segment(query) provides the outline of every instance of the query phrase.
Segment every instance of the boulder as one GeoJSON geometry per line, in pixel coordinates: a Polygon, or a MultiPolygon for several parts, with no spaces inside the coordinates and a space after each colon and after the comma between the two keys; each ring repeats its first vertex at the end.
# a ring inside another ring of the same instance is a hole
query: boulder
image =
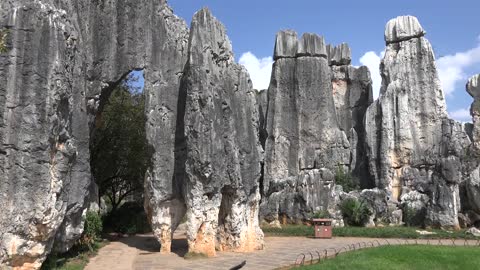
{"type": "Polygon", "coordinates": [[[480,237],[480,230],[474,227],[471,228],[466,231],[466,234],[468,234],[472,235],[476,237],[480,237]]]}

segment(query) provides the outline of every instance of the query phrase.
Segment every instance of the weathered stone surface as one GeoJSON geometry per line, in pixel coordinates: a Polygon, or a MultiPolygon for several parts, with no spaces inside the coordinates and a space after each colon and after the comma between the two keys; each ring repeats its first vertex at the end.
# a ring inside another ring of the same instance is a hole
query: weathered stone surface
{"type": "MultiPolygon", "coordinates": [[[[74,62],[80,58],[77,54],[79,34],[63,10],[37,2],[1,1],[0,6],[0,28],[9,27],[8,43],[8,52],[0,55],[0,76],[3,78],[0,83],[0,203],[0,264],[22,268],[39,268],[46,254],[52,247],[55,234],[67,216],[81,216],[90,180],[89,175],[88,152],[88,141],[83,141],[82,129],[88,130],[84,117],[73,114],[86,106],[79,93],[75,93],[71,85],[77,85],[81,64],[74,62]]],[[[78,224],[71,223],[66,233],[76,234],[78,224]]]]}
{"type": "Polygon", "coordinates": [[[302,56],[327,57],[327,53],[324,38],[315,34],[309,33],[304,33],[298,44],[298,49],[296,55],[297,57],[302,56]]]}
{"type": "Polygon", "coordinates": [[[146,198],[156,211],[150,213],[154,226],[171,223],[173,211],[162,210],[174,196],[175,185],[172,181],[174,168],[174,147],[179,83],[178,74],[184,67],[188,32],[185,23],[174,16],[164,1],[118,1],[100,2],[83,0],[79,1],[1,1],[0,6],[0,28],[9,27],[8,43],[9,51],[0,56],[0,76],[7,79],[0,82],[0,171],[1,193],[0,204],[5,206],[0,215],[0,263],[19,268],[38,268],[53,245],[56,234],[55,247],[61,251],[67,250],[83,230],[83,215],[89,203],[88,197],[91,181],[89,158],[89,141],[91,124],[114,85],[131,70],[144,68],[149,140],[154,149],[153,167],[149,174],[146,198]]]}
{"type": "Polygon", "coordinates": [[[471,228],[466,231],[466,233],[472,235],[476,237],[480,237],[480,230],[474,227],[471,228]]]}
{"type": "Polygon", "coordinates": [[[467,92],[474,98],[474,102],[472,104],[470,109],[470,113],[473,119],[472,135],[473,145],[476,152],[480,154],[480,74],[477,74],[469,79],[467,86],[467,92]]]}
{"type": "MultiPolygon", "coordinates": [[[[268,90],[267,137],[265,154],[264,177],[263,185],[264,189],[261,216],[271,220],[278,219],[283,215],[294,220],[317,208],[326,210],[328,206],[327,201],[333,187],[330,183],[332,177],[326,177],[325,169],[333,177],[333,172],[337,166],[348,166],[350,159],[350,146],[346,135],[339,128],[337,123],[332,91],[331,74],[326,57],[300,56],[296,58],[287,57],[277,58],[273,67],[271,84],[268,90]],[[319,190],[318,186],[326,187],[319,190]],[[317,199],[322,196],[326,199],[317,199]]],[[[278,32],[276,44],[284,43],[286,32],[278,32]]],[[[296,37],[296,33],[288,32],[288,37],[296,37]]],[[[290,44],[296,44],[295,40],[291,40],[290,44]]]]}
{"type": "Polygon", "coordinates": [[[369,70],[365,66],[357,68],[347,65],[339,66],[331,65],[332,77],[332,87],[337,119],[338,124],[341,130],[348,134],[348,138],[351,145],[351,156],[350,167],[354,175],[359,178],[361,187],[366,188],[372,188],[374,185],[370,180],[366,159],[365,138],[365,132],[364,119],[367,108],[373,102],[372,83],[369,70]]]}
{"type": "Polygon", "coordinates": [[[382,85],[379,99],[368,108],[366,115],[366,140],[370,171],[377,187],[386,189],[391,200],[398,201],[403,192],[414,190],[426,194],[430,199],[427,206],[426,224],[430,226],[451,227],[458,227],[457,215],[460,208],[459,191],[459,183],[462,179],[460,163],[470,142],[464,128],[458,123],[447,118],[445,101],[436,70],[433,51],[429,42],[423,37],[424,32],[415,17],[398,17],[387,24],[385,37],[387,44],[385,56],[381,63],[382,85]]]}
{"type": "Polygon", "coordinates": [[[211,256],[215,255],[215,250],[251,251],[263,248],[263,234],[259,227],[258,214],[260,197],[259,184],[262,156],[262,151],[258,137],[258,115],[255,98],[256,94],[252,87],[247,71],[234,61],[230,42],[227,37],[223,25],[206,9],[202,9],[194,15],[191,25],[187,63],[182,85],[186,90],[185,125],[185,135],[187,150],[185,187],[184,191],[187,208],[187,238],[190,252],[199,252],[211,256]]]}
{"type": "Polygon", "coordinates": [[[419,22],[417,18],[413,16],[400,16],[396,18],[389,21],[386,26],[385,31],[385,40],[387,44],[397,42],[405,41],[414,38],[419,38],[424,36],[425,32],[419,22]]]}
{"type": "Polygon", "coordinates": [[[274,51],[274,60],[276,60],[280,58],[293,58],[296,56],[298,48],[298,42],[297,33],[294,31],[290,30],[286,30],[284,31],[280,31],[277,35],[274,51]]]}
{"type": "Polygon", "coordinates": [[[327,45],[326,49],[328,56],[328,61],[329,65],[350,65],[351,61],[351,51],[349,46],[345,43],[341,43],[340,45],[336,46],[331,45],[327,45]]]}

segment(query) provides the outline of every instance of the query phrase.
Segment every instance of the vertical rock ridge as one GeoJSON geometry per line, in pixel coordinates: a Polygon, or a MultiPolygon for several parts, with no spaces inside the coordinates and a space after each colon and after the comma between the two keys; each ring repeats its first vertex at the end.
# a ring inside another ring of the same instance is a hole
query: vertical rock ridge
{"type": "Polygon", "coordinates": [[[273,66],[271,82],[268,90],[267,137],[265,149],[264,180],[264,198],[262,202],[261,217],[269,221],[284,219],[304,219],[311,211],[325,210],[335,203],[329,199],[333,189],[333,172],[337,166],[348,166],[350,157],[350,145],[344,132],[339,129],[337,122],[332,90],[331,73],[328,62],[323,38],[312,34],[305,34],[299,42],[296,33],[292,31],[282,31],[277,34],[274,55],[275,62],[273,66]],[[294,49],[298,50],[295,58],[293,53],[294,49]]]}
{"type": "MultiPolygon", "coordinates": [[[[395,202],[404,200],[412,192],[419,192],[426,195],[429,199],[423,209],[413,209],[420,211],[426,210],[425,225],[441,227],[458,227],[459,196],[458,187],[461,178],[457,176],[460,172],[460,167],[448,167],[448,164],[458,164],[462,158],[463,149],[468,145],[468,138],[461,127],[447,118],[445,98],[438,77],[432,48],[428,40],[423,37],[425,33],[416,18],[411,16],[404,16],[388,21],[385,32],[385,40],[387,44],[385,55],[381,63],[382,85],[379,98],[367,109],[365,124],[370,171],[377,187],[385,189],[390,199],[395,202]],[[451,151],[444,151],[451,146],[457,154],[451,151]]],[[[407,203],[404,207],[415,207],[407,203]]]]}
{"type": "Polygon", "coordinates": [[[185,129],[187,152],[186,167],[185,200],[187,204],[187,238],[190,252],[200,252],[214,257],[216,250],[251,251],[263,248],[263,234],[259,227],[258,220],[260,165],[262,160],[261,149],[258,137],[258,112],[255,106],[255,94],[247,71],[234,61],[230,43],[223,25],[206,9],[202,9],[194,15],[191,25],[187,69],[184,75],[187,96],[185,115],[185,129]]]}

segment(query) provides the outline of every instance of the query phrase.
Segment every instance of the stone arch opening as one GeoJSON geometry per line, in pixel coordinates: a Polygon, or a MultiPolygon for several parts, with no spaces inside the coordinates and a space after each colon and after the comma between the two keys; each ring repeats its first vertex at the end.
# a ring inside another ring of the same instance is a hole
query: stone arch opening
{"type": "Polygon", "coordinates": [[[104,216],[104,225],[107,231],[122,233],[143,233],[151,231],[148,224],[147,218],[143,210],[144,190],[144,180],[146,172],[151,165],[151,161],[153,150],[146,137],[146,125],[144,79],[142,69],[135,69],[122,76],[120,80],[108,84],[101,91],[96,100],[92,101],[92,119],[90,129],[90,165],[93,182],[96,186],[99,210],[104,216]]]}

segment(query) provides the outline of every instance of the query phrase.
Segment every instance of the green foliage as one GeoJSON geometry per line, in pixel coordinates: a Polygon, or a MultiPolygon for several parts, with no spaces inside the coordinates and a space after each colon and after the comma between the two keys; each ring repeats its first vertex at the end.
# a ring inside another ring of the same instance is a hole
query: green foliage
{"type": "Polygon", "coordinates": [[[364,201],[360,201],[354,198],[346,198],[341,204],[340,208],[345,221],[347,225],[354,226],[363,226],[367,222],[369,217],[371,213],[364,201]]]}
{"type": "MultiPolygon", "coordinates": [[[[430,235],[422,235],[417,232],[417,230],[425,230],[415,227],[397,226],[375,227],[372,228],[368,227],[349,227],[333,227],[333,236],[338,237],[357,237],[380,238],[397,238],[420,239],[445,239],[449,238],[464,239],[480,239],[465,233],[465,230],[454,231],[434,230],[428,230],[435,233],[430,235]]],[[[313,227],[305,225],[283,225],[282,228],[262,227],[263,232],[268,236],[303,236],[308,237],[314,235],[313,227]]]]}
{"type": "Polygon", "coordinates": [[[314,212],[311,216],[311,218],[320,219],[325,218],[323,219],[331,218],[331,217],[330,213],[326,210],[322,210],[314,212]]]}
{"type": "Polygon", "coordinates": [[[298,268],[302,270],[319,270],[326,269],[330,270],[341,269],[369,270],[384,269],[398,270],[409,269],[456,269],[460,270],[467,269],[480,269],[480,249],[473,247],[429,246],[427,245],[413,245],[411,246],[386,246],[374,248],[370,248],[346,253],[338,256],[336,258],[325,260],[322,263],[298,268]]]}
{"type": "Polygon", "coordinates": [[[84,226],[84,230],[83,234],[94,241],[91,242],[93,243],[96,241],[101,239],[101,235],[103,227],[102,223],[102,219],[100,215],[96,212],[92,211],[88,211],[86,215],[86,218],[84,226]]]}
{"type": "Polygon", "coordinates": [[[95,242],[90,247],[78,243],[71,248],[68,252],[62,254],[52,253],[46,259],[41,268],[43,270],[80,270],[84,269],[90,258],[96,255],[99,249],[107,244],[109,242],[95,242]]]}
{"type": "Polygon", "coordinates": [[[418,211],[415,209],[411,207],[405,206],[403,209],[403,220],[407,226],[420,226],[424,225],[422,221],[425,213],[425,211],[418,211]]]}
{"type": "Polygon", "coordinates": [[[125,234],[147,233],[152,231],[149,223],[145,212],[143,206],[138,203],[134,202],[127,202],[122,205],[117,211],[111,212],[104,218],[105,230],[108,232],[115,232],[125,234]]]}
{"type": "MultiPolygon", "coordinates": [[[[91,145],[91,164],[92,172],[99,189],[99,197],[107,197],[107,202],[112,204],[112,212],[116,210],[126,198],[143,193],[143,182],[146,170],[150,166],[151,148],[147,142],[145,129],[146,117],[144,111],[145,96],[132,86],[132,77],[128,77],[127,81],[121,84],[113,90],[104,104],[103,109],[96,117],[96,127],[91,145]]],[[[101,97],[105,98],[108,93],[104,93],[101,97]]]]}
{"type": "Polygon", "coordinates": [[[7,42],[8,33],[9,33],[8,29],[5,29],[0,31],[0,53],[4,53],[8,51],[6,42],[7,42]]]}
{"type": "Polygon", "coordinates": [[[84,230],[81,237],[78,241],[77,245],[87,247],[91,252],[94,248],[93,245],[101,239],[101,234],[103,229],[102,220],[101,216],[97,213],[92,211],[88,211],[85,219],[84,226],[84,230]]]}
{"type": "Polygon", "coordinates": [[[345,172],[343,166],[339,165],[336,172],[335,177],[335,183],[342,186],[344,191],[348,193],[349,192],[354,190],[358,190],[360,188],[358,180],[354,177],[352,176],[351,172],[345,172]]]}

